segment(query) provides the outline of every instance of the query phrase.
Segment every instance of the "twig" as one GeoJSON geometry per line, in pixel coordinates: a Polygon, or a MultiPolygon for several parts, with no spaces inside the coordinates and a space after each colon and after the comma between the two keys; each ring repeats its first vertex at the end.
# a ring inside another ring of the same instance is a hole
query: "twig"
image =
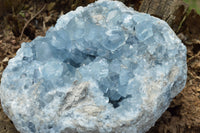
{"type": "Polygon", "coordinates": [[[200,77],[193,73],[189,71],[188,70],[188,74],[194,79],[196,79],[200,80],[200,77]]]}
{"type": "Polygon", "coordinates": [[[20,36],[20,41],[22,39],[22,35],[23,35],[25,29],[31,21],[45,9],[46,5],[46,3],[38,12],[27,21],[23,28],[20,36]]]}
{"type": "Polygon", "coordinates": [[[198,52],[198,53],[188,59],[187,62],[188,63],[192,60],[199,56],[200,56],[200,52],[198,52]]]}

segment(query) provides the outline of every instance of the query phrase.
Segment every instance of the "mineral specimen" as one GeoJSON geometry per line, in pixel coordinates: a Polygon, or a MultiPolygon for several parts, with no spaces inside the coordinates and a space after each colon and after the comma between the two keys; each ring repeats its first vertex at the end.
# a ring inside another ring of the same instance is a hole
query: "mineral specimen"
{"type": "Polygon", "coordinates": [[[2,76],[0,93],[2,105],[5,112],[14,123],[17,129],[22,133],[93,133],[107,133],[111,132],[122,133],[141,133],[147,131],[155,122],[167,108],[172,98],[176,96],[185,86],[187,69],[186,62],[186,48],[171,29],[166,22],[144,13],[139,13],[119,2],[107,0],[100,0],[83,8],[81,7],[64,15],[59,18],[56,25],[48,30],[45,37],[38,37],[30,43],[23,43],[21,47],[14,58],[10,60],[2,76]]]}

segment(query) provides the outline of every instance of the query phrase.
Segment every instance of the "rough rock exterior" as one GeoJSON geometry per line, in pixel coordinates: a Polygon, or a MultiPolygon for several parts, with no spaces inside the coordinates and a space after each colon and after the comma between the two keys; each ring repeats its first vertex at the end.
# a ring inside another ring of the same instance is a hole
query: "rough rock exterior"
{"type": "Polygon", "coordinates": [[[155,122],[167,108],[172,98],[178,94],[185,87],[187,69],[186,62],[186,48],[167,24],[167,23],[159,19],[143,13],[139,13],[117,1],[101,0],[86,7],[81,7],[63,16],[58,20],[56,25],[48,31],[45,37],[39,37],[29,43],[23,43],[15,58],[11,59],[2,76],[0,92],[1,100],[4,111],[14,123],[17,129],[23,133],[71,133],[75,132],[82,133],[105,133],[110,132],[123,133],[141,133],[147,131],[155,122]]]}

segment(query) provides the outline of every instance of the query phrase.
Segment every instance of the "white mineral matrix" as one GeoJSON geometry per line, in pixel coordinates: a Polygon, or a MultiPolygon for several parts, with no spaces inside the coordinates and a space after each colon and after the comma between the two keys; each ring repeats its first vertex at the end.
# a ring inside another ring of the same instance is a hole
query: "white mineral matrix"
{"type": "Polygon", "coordinates": [[[86,7],[81,7],[64,15],[58,19],[57,24],[48,31],[45,37],[38,37],[30,43],[23,43],[16,56],[10,60],[7,67],[3,73],[1,81],[0,96],[3,108],[5,112],[13,122],[17,129],[22,133],[144,133],[150,128],[167,108],[172,98],[174,97],[184,88],[187,76],[186,55],[186,48],[181,42],[166,22],[144,13],[140,13],[130,8],[126,7],[123,3],[109,0],[101,0],[86,7]]]}

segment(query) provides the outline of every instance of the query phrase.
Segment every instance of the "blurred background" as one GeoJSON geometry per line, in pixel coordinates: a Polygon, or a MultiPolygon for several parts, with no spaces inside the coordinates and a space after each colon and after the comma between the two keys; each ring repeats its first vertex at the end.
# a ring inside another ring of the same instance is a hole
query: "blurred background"
{"type": "Polygon", "coordinates": [[[196,10],[200,15],[200,0],[184,0],[188,5],[189,3],[190,9],[196,9],[196,10]]]}
{"type": "MultiPolygon", "coordinates": [[[[29,1],[31,0],[0,0],[0,17],[1,17],[6,13],[17,13],[24,9],[27,9],[29,5],[27,4],[31,2],[29,1]]],[[[88,5],[86,4],[96,1],[94,0],[35,0],[30,3],[35,3],[41,2],[52,3],[49,5],[49,9],[50,8],[54,6],[55,6],[55,2],[57,6],[58,4],[56,3],[62,3],[66,6],[66,2],[68,6],[66,8],[69,10],[69,9],[73,9],[78,5],[88,5]],[[68,7],[69,5],[70,7],[70,8],[68,7]]],[[[196,9],[196,10],[200,15],[200,0],[184,0],[188,5],[189,3],[190,9],[196,9]]],[[[132,1],[131,3],[134,4],[138,2],[136,1],[142,1],[140,0],[132,0],[132,1]]],[[[130,2],[131,0],[121,0],[120,1],[124,2],[124,3],[128,1],[130,4],[130,2]]]]}

